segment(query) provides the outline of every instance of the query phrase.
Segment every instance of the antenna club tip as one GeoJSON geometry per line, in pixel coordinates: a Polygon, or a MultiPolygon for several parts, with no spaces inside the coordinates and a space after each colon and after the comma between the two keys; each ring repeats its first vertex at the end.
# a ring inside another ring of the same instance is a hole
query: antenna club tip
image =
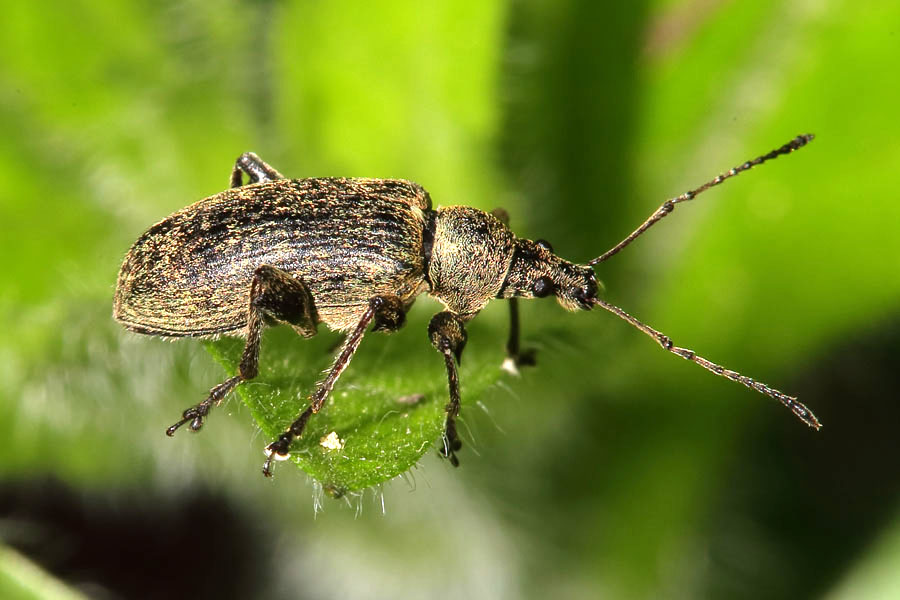
{"type": "Polygon", "coordinates": [[[798,402],[792,402],[790,407],[796,416],[809,426],[817,431],[821,429],[822,425],[814,414],[804,405],[798,402]]]}

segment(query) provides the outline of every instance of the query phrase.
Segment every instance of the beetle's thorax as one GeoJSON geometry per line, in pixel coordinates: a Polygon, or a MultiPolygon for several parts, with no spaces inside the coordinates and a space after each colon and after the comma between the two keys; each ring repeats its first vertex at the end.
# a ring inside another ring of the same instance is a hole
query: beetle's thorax
{"type": "Polygon", "coordinates": [[[495,216],[470,207],[454,206],[437,209],[435,216],[433,242],[428,266],[427,277],[432,289],[430,294],[440,301],[451,311],[465,318],[473,316],[492,299],[496,298],[503,285],[515,251],[516,239],[513,233],[495,216]]]}

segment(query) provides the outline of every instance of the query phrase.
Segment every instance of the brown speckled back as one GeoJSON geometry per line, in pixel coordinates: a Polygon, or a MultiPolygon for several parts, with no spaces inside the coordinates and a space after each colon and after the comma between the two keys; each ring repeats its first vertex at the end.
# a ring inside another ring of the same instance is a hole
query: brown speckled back
{"type": "Polygon", "coordinates": [[[130,249],[119,272],[114,307],[114,318],[133,331],[158,335],[199,336],[239,331],[246,325],[250,283],[255,268],[269,264],[305,281],[315,299],[319,320],[333,329],[344,330],[355,325],[372,295],[395,294],[406,302],[422,289],[424,274],[423,237],[425,211],[431,207],[427,192],[415,183],[399,180],[325,178],[296,180],[282,179],[231,189],[198,202],[171,215],[145,232],[130,249]]]}

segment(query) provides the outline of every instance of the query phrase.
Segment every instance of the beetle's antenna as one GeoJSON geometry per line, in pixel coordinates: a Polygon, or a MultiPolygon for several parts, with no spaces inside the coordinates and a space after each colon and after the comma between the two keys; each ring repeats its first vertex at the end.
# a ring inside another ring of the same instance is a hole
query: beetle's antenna
{"type": "Polygon", "coordinates": [[[698,355],[692,350],[675,346],[669,337],[643,323],[620,308],[594,297],[591,302],[616,315],[655,340],[664,349],[697,364],[715,374],[740,383],[747,387],[780,401],[805,423],[816,430],[820,429],[821,424],[812,412],[803,404],[797,401],[796,397],[789,396],[761,382],[756,381],[737,372],[725,368],[698,355]]]}
{"type": "Polygon", "coordinates": [[[707,182],[699,187],[686,192],[675,198],[666,201],[642,224],[628,236],[612,248],[600,256],[592,260],[588,264],[593,266],[606,260],[620,251],[641,235],[653,225],[673,211],[676,204],[690,200],[705,191],[742,172],[750,169],[755,166],[784,154],[788,154],[804,146],[815,138],[813,134],[804,134],[797,137],[780,147],[766,154],[737,166],[707,182]]]}

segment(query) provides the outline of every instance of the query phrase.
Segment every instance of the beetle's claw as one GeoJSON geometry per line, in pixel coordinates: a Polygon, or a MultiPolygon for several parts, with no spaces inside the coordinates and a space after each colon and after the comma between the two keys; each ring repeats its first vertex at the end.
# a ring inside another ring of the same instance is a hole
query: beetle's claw
{"type": "Polygon", "coordinates": [[[166,429],[166,435],[170,437],[174,436],[174,435],[178,428],[187,423],[188,419],[183,419],[178,422],[172,425],[166,429]]]}
{"type": "Polygon", "coordinates": [[[208,406],[202,404],[185,410],[180,420],[166,429],[166,434],[171,438],[178,429],[190,421],[190,431],[197,432],[202,428],[204,417],[209,413],[208,406]]]}
{"type": "MultiPolygon", "coordinates": [[[[185,411],[184,417],[176,423],[167,428],[166,431],[167,436],[172,437],[179,428],[190,421],[194,421],[197,419],[192,415],[188,415],[189,411],[185,411]]],[[[193,422],[192,423],[192,430],[193,428],[193,422]]]]}

